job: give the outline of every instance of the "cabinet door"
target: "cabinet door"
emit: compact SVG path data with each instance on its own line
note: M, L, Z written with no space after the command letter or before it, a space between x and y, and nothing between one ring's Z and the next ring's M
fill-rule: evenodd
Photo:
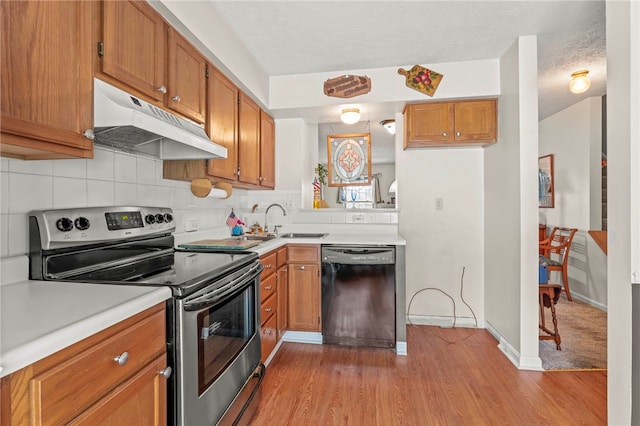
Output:
M239 174L238 178L241 182L258 185L260 174L260 116L261 110L257 104L242 92L240 92L239 99L239 135L238 146Z
M167 424L167 379L161 374L167 367L166 356L164 354L148 365L78 417L67 424L72 425L96 425L100 424L109 425L150 425L159 426Z
M293 330L304 331L320 331L320 298L319 269L316 264L289 264L289 328Z
M163 19L148 3L139 1L103 1L103 52L101 60L101 72L158 101L164 101L167 87L166 74L166 46L167 42L166 27Z
M1 1L0 8L1 42L0 46L1 114L1 131L0 148L2 155L21 159L68 158L78 157L93 158L93 142L84 136L84 131L93 129L93 103L92 30L93 4L88 2L8 1Z
M454 141L453 127L454 117L454 107L452 103L425 103L421 104L408 104L405 111L405 129L404 148L427 146L438 144L446 144Z
M170 28L168 39L168 62L169 66L167 102L168 107L199 123L204 123L205 119L206 97L206 59L190 43L174 30Z
M280 340L288 328L288 317L289 313L288 304L288 268L285 264L277 270L277 308L276 312L277 318L277 340Z
M269 188L275 188L275 124L273 118L271 117L263 111L261 111L261 123L260 132L261 136L260 145L260 175L259 182L261 186Z
M274 349L276 345L277 341L276 326L276 316L271 316L261 327L261 362L264 363Z
M208 111L207 130L210 138L215 142L227 148L227 159L209 159L207 173L211 176L231 180L237 180L238 154L237 140L238 88L218 70L209 65L210 73L208 84Z
M466 141L496 142L496 99L487 100L455 102L455 142Z

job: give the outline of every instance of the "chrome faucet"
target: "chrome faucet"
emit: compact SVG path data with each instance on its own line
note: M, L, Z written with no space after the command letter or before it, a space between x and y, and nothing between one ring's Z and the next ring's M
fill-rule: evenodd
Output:
M265 221L264 232L267 233L268 231L267 220L267 216L270 209L275 206L279 207L282 211L284 216L288 215L287 214L286 211L280 204L274 203L268 206L265 211ZM275 230L277 233L277 226Z

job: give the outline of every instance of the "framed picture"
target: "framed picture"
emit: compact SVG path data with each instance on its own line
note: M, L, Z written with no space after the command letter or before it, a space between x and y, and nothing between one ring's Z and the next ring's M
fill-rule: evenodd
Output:
M344 134L330 135L327 137L328 167L328 186L332 187L364 185L369 185L371 181L371 158L370 133L360 133L358 134Z
M539 208L554 208L554 169L553 154L539 157L538 164L539 162L538 171L538 190Z

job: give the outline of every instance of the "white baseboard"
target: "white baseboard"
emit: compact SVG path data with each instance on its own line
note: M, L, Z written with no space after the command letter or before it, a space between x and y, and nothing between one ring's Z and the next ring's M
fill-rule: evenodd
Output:
M407 325L427 325L438 326L444 328L453 328L453 317L447 316L435 316L413 315L407 315ZM476 323L473 317L457 317L455 325L456 327L467 328L476 328ZM477 328L485 328L485 325L483 321L478 321Z
M486 329L498 342L498 347L513 364L517 368L521 370L543 371L541 359L538 357L521 357L520 354L491 324L487 322L486 325Z
M605 312L609 311L608 310L608 306L604 304L591 299L584 296L580 294L574 293L572 291L572 297L590 305Z
M300 343L321 344L323 343L322 334L318 332L312 332L290 331L286 331L282 338L282 341Z

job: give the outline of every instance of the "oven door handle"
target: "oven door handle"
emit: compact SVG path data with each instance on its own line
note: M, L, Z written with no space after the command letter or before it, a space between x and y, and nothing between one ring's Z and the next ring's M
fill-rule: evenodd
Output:
M200 295L195 295L185 299L184 308L187 311L193 311L207 309L220 303L230 297L240 293L250 286L260 274L262 270L262 264L258 262L248 271L244 274L232 280L223 286L210 291L206 291Z

